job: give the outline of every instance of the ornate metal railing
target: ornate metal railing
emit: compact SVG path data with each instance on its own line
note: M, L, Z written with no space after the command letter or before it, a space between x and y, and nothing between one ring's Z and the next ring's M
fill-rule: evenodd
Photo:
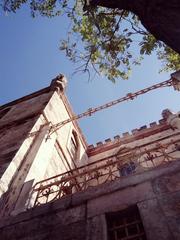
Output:
M146 147L142 148L127 149L125 148L119 151L119 153L110 157L106 158L100 160L87 165L58 175L36 183L32 191L31 202L33 202L33 206L44 204L48 202L54 201L68 195L72 194L76 192L83 191L91 187L96 186L103 183L109 182L128 175L145 171L177 159L177 154L180 155L177 149L177 143L172 141L165 145L156 144L153 148L147 149Z

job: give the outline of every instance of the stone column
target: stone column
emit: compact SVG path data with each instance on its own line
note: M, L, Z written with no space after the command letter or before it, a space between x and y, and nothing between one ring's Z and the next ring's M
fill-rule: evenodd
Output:
M174 238L170 231L164 215L156 198L155 199L151 199L149 200L143 201L137 204L138 206L141 217L144 227L147 238L147 240L159 240L173 240Z
M93 217L87 220L87 229L86 240L107 240L107 229L105 216L104 214Z

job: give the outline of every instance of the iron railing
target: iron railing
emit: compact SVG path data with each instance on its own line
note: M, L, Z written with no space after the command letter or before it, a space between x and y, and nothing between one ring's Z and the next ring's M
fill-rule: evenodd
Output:
M151 169L157 167L161 165L167 164L177 159L177 141L172 141L165 145L157 143L153 148L149 149L145 148L123 149L117 154L107 158L102 159L84 166L78 168L55 176L36 183L32 191L31 200L31 205L35 206L47 203L48 202L54 201L68 195L72 194L76 192L83 191L89 188L124 177L128 175L137 173Z

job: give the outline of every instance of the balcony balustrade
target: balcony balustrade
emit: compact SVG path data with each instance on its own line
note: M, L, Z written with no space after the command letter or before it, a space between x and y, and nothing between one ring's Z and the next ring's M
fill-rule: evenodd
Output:
M117 179L128 177L130 175L135 174L153 169L169 163L173 161L178 159L180 154L178 148L179 144L177 140L175 141L170 141L169 143L163 144L156 143L149 147L144 146L143 148L136 147L133 149L124 149L120 150L117 154L111 156L86 165L69 171L44 180L36 183L32 190L31 197L31 205L36 206L48 203L54 201L63 197L77 192L84 191L89 188L105 183L113 181Z

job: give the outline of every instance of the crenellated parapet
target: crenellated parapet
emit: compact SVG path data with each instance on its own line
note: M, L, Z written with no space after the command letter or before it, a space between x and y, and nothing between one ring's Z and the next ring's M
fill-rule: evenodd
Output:
M122 144L126 144L129 143L149 137L167 130L174 130L176 129L172 127L172 122L177 125L180 121L180 117L178 120L179 115L177 114L171 114L171 123L170 125L170 121L164 118L161 119L157 122L152 122L148 125L144 125L139 128L131 130L131 132L125 132L120 135L116 135L113 139L109 138L102 141L98 142L94 145L89 145L88 148L88 153L90 156L95 154L100 151L100 152L109 150L113 148L115 148Z

